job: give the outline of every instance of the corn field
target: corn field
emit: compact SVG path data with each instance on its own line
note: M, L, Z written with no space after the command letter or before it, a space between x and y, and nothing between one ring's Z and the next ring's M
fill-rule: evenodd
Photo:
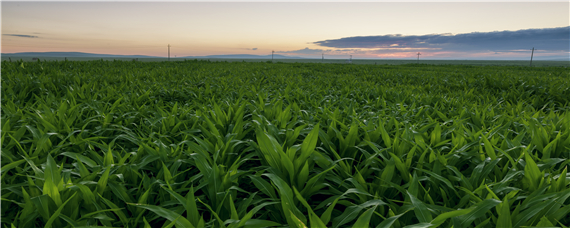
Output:
M486 227L570 227L570 173L570 73L565 67L464 66L411 64L394 66L299 63L210 62L206 61L156 62L93 61L5 62L1 62L1 228L52 227L170 227L187 228L210 227L223 228L300 227L413 228L434 227L451 228Z

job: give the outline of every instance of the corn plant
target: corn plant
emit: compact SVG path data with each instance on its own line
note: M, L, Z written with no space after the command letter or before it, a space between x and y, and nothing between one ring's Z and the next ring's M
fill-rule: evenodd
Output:
M443 227L568 227L570 223L570 176L568 172L570 153L570 73L562 67L469 66L437 65L364 65L187 61L169 62L100 61L2 62L1 95L1 227L8 227L282 227Z

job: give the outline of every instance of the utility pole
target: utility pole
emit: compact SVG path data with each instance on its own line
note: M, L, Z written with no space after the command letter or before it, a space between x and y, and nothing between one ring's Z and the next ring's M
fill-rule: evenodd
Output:
M532 61L533 57L534 47L532 49L530 63L530 67L532 67Z
M170 47L171 47L169 43L168 45L168 60L170 60Z
M274 50L272 50L272 62L274 58Z
M352 63L352 55L350 55L350 63Z
M324 53L322 53L322 62L324 62Z
M419 63L419 56L421 55L419 51L417 54L418 55L417 60L418 65Z

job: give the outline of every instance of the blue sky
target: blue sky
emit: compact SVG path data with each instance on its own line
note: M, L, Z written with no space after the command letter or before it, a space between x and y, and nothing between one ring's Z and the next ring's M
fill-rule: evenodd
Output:
M128 1L122 2L100 1L81 2L75 1L52 2L2 1L2 53L28 52L73 51L107 54L130 54L166 56L167 45L171 44L171 55L188 56L232 54L248 54L267 55L274 51L279 54L297 56L320 58L322 54L329 58L345 58L351 54L355 58L415 58L417 52L422 52L422 58L443 59L528 59L532 47L536 48L535 59L569 58L569 17L570 5L567 1L549 2L518 1L496 2L469 1L409 2L372 1L355 3L339 1L330 2L275 2L265 1L243 2L231 1L225 2L172 1L168 2Z

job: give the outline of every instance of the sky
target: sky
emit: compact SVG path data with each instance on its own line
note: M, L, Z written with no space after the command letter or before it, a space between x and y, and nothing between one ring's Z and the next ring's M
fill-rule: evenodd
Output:
M272 50L275 54L313 58L347 58L351 55L355 58L382 58L386 59L415 58L420 51L422 59L528 59L534 46L535 59L549 59L568 58L570 51L570 5L569 1L547 2L512 2L455 1L433 2L423 1L409 2L370 1L357 3L340 1L328 2L275 2L265 1L241 2L228 0L230 2L212 2L181 1L161 2L137 1L112 2L108 1L63 1L57 2L33 1L1 1L1 53L32 52L83 52L103 54L167 56L167 45L171 45L170 53L172 57L238 54L271 55Z

